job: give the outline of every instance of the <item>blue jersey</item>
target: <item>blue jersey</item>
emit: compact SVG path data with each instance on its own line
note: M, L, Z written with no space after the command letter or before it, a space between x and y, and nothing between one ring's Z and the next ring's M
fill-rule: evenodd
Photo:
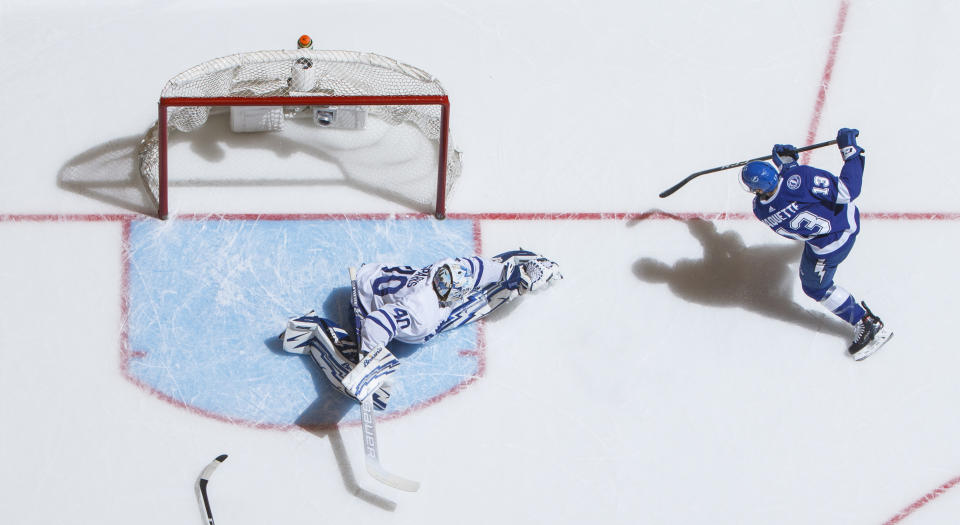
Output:
M754 215L781 236L806 242L816 255L825 255L831 253L845 245L859 231L859 211L852 202L861 192L864 158L861 154L845 161L839 178L827 171L794 162L783 166L777 187L769 198L764 200L758 195L753 203Z

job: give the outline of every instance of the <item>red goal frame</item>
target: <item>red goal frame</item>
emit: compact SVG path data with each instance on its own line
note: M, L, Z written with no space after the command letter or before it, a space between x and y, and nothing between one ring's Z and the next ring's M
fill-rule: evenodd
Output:
M438 105L441 109L437 187L434 216L439 219L445 218L445 202L449 132L450 103L447 95L397 95L375 96L346 96L323 95L319 96L226 97L161 97L159 101L158 116L158 218L166 220L168 216L168 174L169 168L167 156L168 134L168 124L167 120L168 108L175 107L204 106L280 106L337 105L341 106L364 105L376 106L381 105Z

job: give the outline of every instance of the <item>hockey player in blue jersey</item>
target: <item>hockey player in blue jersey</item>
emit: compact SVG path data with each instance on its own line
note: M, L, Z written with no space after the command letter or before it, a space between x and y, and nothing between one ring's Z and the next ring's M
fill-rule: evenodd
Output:
M362 316L359 346L349 334L330 320L320 317L313 311L288 321L285 331L280 336L285 351L311 355L334 387L342 393L361 401L372 395L374 406L383 409L390 394L384 379L398 368L400 362L386 347L394 339L407 343L422 343L443 332L481 319L508 302L528 292L545 288L549 283L562 278L557 264L535 253L521 249L503 253L492 258L466 257L444 259L424 268L377 263L361 265L357 272L357 295Z
M777 168L763 161L751 161L741 169L741 180L754 195L753 210L756 217L781 236L802 241L805 245L800 265L800 277L804 293L820 303L840 318L854 326L854 338L847 351L854 360L862 360L877 350L893 335L862 301L859 305L853 295L835 283L833 278L839 265L850 253L860 229L859 209L852 201L860 195L865 161L864 150L856 142L859 130L844 128L838 131L837 142L844 164L838 177L829 172L798 163L799 155L796 147L777 143L773 148L772 159Z

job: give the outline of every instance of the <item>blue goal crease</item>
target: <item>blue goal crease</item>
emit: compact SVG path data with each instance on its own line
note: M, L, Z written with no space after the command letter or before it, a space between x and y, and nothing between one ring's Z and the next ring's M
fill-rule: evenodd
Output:
M368 220L305 220L133 221L129 232L128 346L133 352L127 368L133 379L187 406L228 419L266 426L323 425L359 420L359 406L326 384L326 378L309 357L283 352L277 338L288 319L313 309L345 327L351 326L348 267L365 261L424 267L442 258L475 253L473 220L372 219ZM461 351L478 349L477 327L466 326L431 339L427 353L417 345L391 344L402 364L393 376L395 385L387 412L403 412L422 402L455 390L479 373L479 356Z

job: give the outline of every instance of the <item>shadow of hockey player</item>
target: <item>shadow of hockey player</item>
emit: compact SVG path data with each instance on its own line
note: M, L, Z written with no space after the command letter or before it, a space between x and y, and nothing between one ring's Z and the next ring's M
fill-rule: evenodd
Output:
M338 428L327 430L319 430L306 428L307 431L319 437L328 439L336 461L344 486L348 492L363 501L387 511L395 511L397 503L389 499L363 488L359 484L352 468L343 438Z
M316 392L316 399L296 418L295 425L320 438L328 439L346 490L358 498L372 505L392 511L397 504L360 486L344 445L339 427L347 416L351 425L355 420L353 409L359 406L357 401L345 395L333 386L312 356L284 351L282 342L277 336L272 335L263 341L265 345L272 353L298 359L311 376L312 384ZM319 316L330 320L350 332L353 326L351 299L352 291L351 287L341 287L332 290L317 310ZM396 357L404 359L420 351L427 344L405 343L393 339L387 346ZM514 309L519 300L505 304L483 319L484 324L488 319L495 322ZM381 413L389 418L389 413Z
M703 247L703 256L699 259L682 259L671 266L651 258L641 258L633 264L633 273L641 280L654 283L666 283L674 294L687 301L708 306L737 307L814 331L827 333L846 339L850 334L849 327L824 315L804 308L793 301L793 290L798 277L795 269L790 266L799 260L802 246L775 244L746 247L740 235L733 231L718 232L715 223L701 219L684 220L690 233Z
M343 418L357 403L343 395L331 386L310 355L292 355L282 350L282 345L278 338L272 336L264 342L269 351L293 358L299 358L310 374L317 393L316 399L300 415L294 424L309 433L319 438L328 440L339 472L346 491L361 500L387 511L394 511L397 506L395 502L361 487L358 482L349 458L338 424Z
M328 440L346 491L361 500L387 511L394 511L397 506L396 502L363 488L359 484L348 454L339 426L344 417L357 405L356 400L346 397L333 387L310 355L291 354L283 350L281 340L273 335L263 342L271 352L291 358L298 358L309 373L316 392L316 399L297 418L295 425L319 438ZM324 316L343 326L352 326L352 319L347 319L351 292L351 287L342 287L333 290L322 304L322 311ZM402 356L416 350L417 345L405 345L398 350Z

